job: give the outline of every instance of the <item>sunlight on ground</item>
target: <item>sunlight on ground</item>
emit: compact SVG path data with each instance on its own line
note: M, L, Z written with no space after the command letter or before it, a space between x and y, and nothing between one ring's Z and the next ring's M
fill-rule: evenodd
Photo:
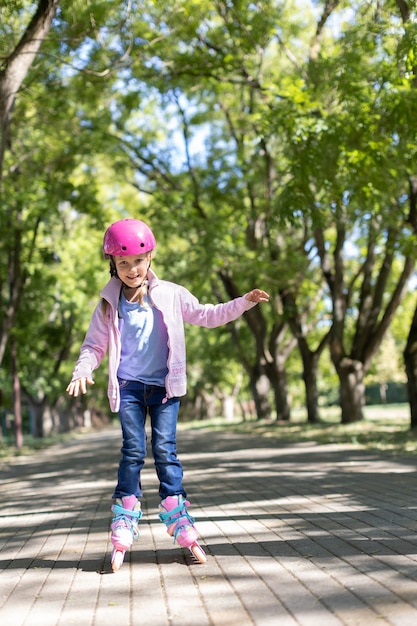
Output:
M241 434L251 434L276 439L281 443L289 443L312 442L323 445L328 444L349 444L364 448L384 450L397 453L417 454L417 432L410 431L410 414L408 404L399 405L371 406L365 408L364 412L365 416L364 420L350 424L340 424L340 409L336 407L323 408L321 417L322 421L317 424L310 424L306 422L305 411L294 411L290 423L252 420L242 421L227 421L221 418L204 421L196 421L179 424L179 428L187 429L192 428L230 432Z

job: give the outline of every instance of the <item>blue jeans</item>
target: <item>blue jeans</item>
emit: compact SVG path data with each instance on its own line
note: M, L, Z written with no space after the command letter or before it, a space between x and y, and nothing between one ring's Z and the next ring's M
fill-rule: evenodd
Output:
M147 438L145 428L145 424L148 412L150 417L152 453L159 482L159 494L162 500L170 495L181 494L187 496L182 484L183 472L181 463L177 457L176 450L176 427L180 402L178 398L172 398L163 402L166 398L166 388L146 384L136 381L119 380L121 400L119 415L122 431L123 442L121 450L122 456L119 464L118 482L112 498L119 498L133 494L140 499L142 495L141 478L141 471L144 465L147 447Z

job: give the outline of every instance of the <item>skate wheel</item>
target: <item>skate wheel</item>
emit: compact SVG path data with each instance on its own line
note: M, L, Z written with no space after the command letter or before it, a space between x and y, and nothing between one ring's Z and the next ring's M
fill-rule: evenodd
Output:
M189 547L192 553L199 563L202 564L206 563L206 555L204 551L199 544L196 543Z
M118 571L123 563L124 557L124 551L114 551L112 555L112 566L113 572L114 572Z

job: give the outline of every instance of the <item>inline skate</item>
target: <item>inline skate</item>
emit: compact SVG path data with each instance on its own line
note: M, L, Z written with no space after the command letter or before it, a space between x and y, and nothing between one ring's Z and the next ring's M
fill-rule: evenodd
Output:
M181 546L189 549L196 559L202 564L206 562L206 556L204 551L198 543L198 534L194 524L194 518L188 513L187 508L190 503L181 495L169 496L162 501L159 508L160 511L159 516L160 520L165 523L169 535L174 537L174 540Z
M111 558L112 568L114 572L118 570L123 563L125 552L132 546L133 540L139 537L138 521L142 517L141 506L135 495L131 495L117 499L115 504L111 506L114 516L111 525L112 534L111 541L113 545L113 549Z

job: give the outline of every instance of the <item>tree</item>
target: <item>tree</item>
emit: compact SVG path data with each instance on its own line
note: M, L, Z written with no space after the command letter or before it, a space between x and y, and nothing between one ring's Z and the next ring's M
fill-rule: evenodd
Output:
M410 407L410 415L411 419L410 424L411 429L417 429L417 308L416 306L409 330L404 353L405 368L407 379L407 388ZM417 178L413 176L410 180L410 218L414 220L417 213Z
M412 429L417 429L417 320L417 309L416 309L411 323L404 352L404 357L407 380L407 387L410 406L411 421L410 425ZM401 0L396 0L398 5L405 30L401 51L406 69L409 73L411 86L415 90L417 86L417 72L415 54L415 42L416 38L415 27L415 16L411 20L412 16L411 3ZM415 222L417 213L417 178L414 171L409 180L410 184L409 199L410 207L409 218L412 223Z
M416 307L410 328L404 352L404 357L407 380L407 388L410 407L410 415L411 419L410 426L413 430L417 428L417 309Z
M343 423L360 420L365 399L364 378L405 294L416 261L412 243L417 224L412 209L412 197L406 188L416 150L409 142L410 132L415 134L415 120L411 113L414 75L405 70L399 57L406 33L398 25L397 17L387 2L380 4L375 22L374 7L370 5L362 8L355 23L349 26L329 51L329 44L310 60L309 74L317 109L291 161L301 160L299 170L303 174L294 177L295 187L304 197L309 207L304 217L310 222L316 249L316 255L331 304L332 327L329 339L330 353L340 381L340 399ZM364 23L373 25L371 29L364 28Z
M283 10L272 3L265 3L261 14L255 5L211 3L195 10L193 3L183 2L170 11L160 5L150 8L147 39L150 43L132 67L137 91L128 88L118 96L115 142L122 147L128 159L127 174L137 188L151 196L156 219L187 233L196 254L187 247L182 253L188 253L188 279L193 283L201 266L212 268L212 294L219 298L236 296L262 280L275 291L274 308L268 313L260 309L245 315L254 349L248 351L246 336L231 327L240 359L249 376L259 417L271 416L270 395L272 389L275 399L274 407L278 419L290 419L285 363L297 344L291 334L286 311L282 310L278 294L284 292L289 274L301 284L309 261L304 252L295 257L293 241L289 244L279 231L285 223L285 216L292 219L292 208L277 201L277 192L288 167L284 148L277 140L277 107L275 103L281 88L274 84L276 69L276 25L283 15ZM165 120L164 150L160 146L161 124L153 119L155 107L161 111L160 117ZM204 150L197 154L193 146L199 129L204 129ZM170 149L168 130L173 119L175 149ZM280 78L285 85L291 74L285 61ZM179 131L182 139L183 164L178 164L178 147ZM303 319L308 307L300 307L298 320ZM178 22L178 10L187 15L187 20ZM142 110L132 109L132 102L142 103ZM303 241L303 227L297 231L297 239ZM294 259L288 269L288 251ZM295 226L289 236L296 232Z
M415 126L409 89L403 89L413 81L398 55L408 54L409 47L390 3L361 7L354 21L347 21L334 36L326 27L336 15L341 21L345 7L338 2L324 2L319 20L305 24L299 13L289 16L291 8L267 2L260 14L254 5L209 2L201 11L184 1L172 11L152 6L147 39L151 42L131 71L143 81L136 96L140 101L147 90L167 121L176 118L182 130L184 165L173 164L175 152L159 151L148 122L144 128L144 114L132 118L121 97L117 133L143 190L154 198L157 205L166 204L180 229L186 227L206 266L213 266L229 297L242 292L242 277L259 280L262 275L274 291L274 308L266 318L264 309L246 315L255 347L251 363L241 357L256 393L256 382L270 381L257 404L260 417L269 412L269 387L274 390L277 417L289 417L286 384L287 343L281 340L283 329L292 329L302 356L310 421L317 421L317 371L319 358L328 343L339 379L343 421L361 420L364 397L364 377L404 294L415 263L403 228L407 225L407 207L404 200L407 171L415 152L408 142L409 130ZM311 292L303 288L305 275L313 288L313 301L321 295L328 307L314 309L319 318L311 319ZM204 124L204 152L193 155L193 136ZM254 273L233 262L233 257L256 260ZM323 330L314 347L309 345L308 328L320 326ZM189 18L178 23L178 10ZM402 257L402 270L393 262ZM294 37L299 48L290 49Z
M97 47L87 36L94 31L93 15L107 14L101 2L83 6L65 2L57 16L58 2L39 1L35 8L28 2L19 7L14 2L2 7L3 21L2 55L4 59L0 73L0 106L1 118L0 189L2 208L0 219L3 256L0 265L0 291L2 302L0 317L0 363L10 364L14 383L4 389L4 398L14 388L14 405L20 407L20 388L37 418L33 420L33 434L43 435L43 409L49 413L62 394L63 382L56 380L71 345L71 329L75 315L74 304L66 296L70 281L62 270L60 284L57 277L61 261L60 255L70 232L67 212L73 222L83 223L76 216L77 212L92 215L91 222L102 229L107 216L98 204L94 173L98 167L91 130L83 125L83 111L89 107L95 108L99 97L104 97L104 90L98 90L97 85L102 79L92 66L89 79L69 80L76 72L70 63L79 44L93 54ZM94 286L91 271L88 279L79 279L79 288ZM92 241L95 235L85 235L79 242ZM91 65L104 63L101 57L92 60ZM49 342L49 352L41 347L44 341ZM46 37L52 28L55 36ZM86 98L81 104L80 93ZM76 19L73 10L78 11Z
M11 118L16 96L48 32L60 0L39 0L36 11L16 46L7 50L0 68L0 202L4 209L1 214L0 229L9 243L4 251L6 260L7 276L0 274L0 291L3 302L0 324L0 366L3 360L8 339L21 301L24 283L24 273L20 264L22 220L22 208L18 207L15 212L11 211L4 200L3 180L4 176L4 159L6 148L11 146L12 140L10 133ZM12 366L16 431L15 435L17 448L22 447L20 396L20 384L18 368L17 346L13 341L12 352ZM9 14L9 8L7 3L2 12Z
M84 297L78 299L76 282L63 270L69 248L76 257L83 246L82 224L99 252L99 233L111 218L131 214L146 218L157 233L159 253L154 261L167 277L185 283L205 301L234 297L259 284L272 294L270 307L257 307L228 329L233 339L226 357L238 359L246 372L259 417L290 418L289 382L299 377L297 347L301 360L309 422L319 421L318 392L321 356L328 346L339 377L343 421L360 419L364 396L363 381L405 291L414 262L415 213L407 184L412 180L416 146L409 139L416 133L413 56L414 29L408 4L388 2L265 2L261 4L215 0L201 4L188 0L171 3L142 2L141 8L117 1L84 3L61 1L51 32L29 69L7 120L7 142L3 132L2 175L2 236L9 263L0 265L3 331L0 336L4 363L12 358L10 338L17 342L17 361L21 385L33 411L61 412L59 392L68 369L64 357L72 350L71 339L87 323L86 304L96 298L100 279L98 259L81 261L92 281L80 279ZM3 32L18 41L32 18L10 4ZM218 357L213 345L203 362L212 390L221 382L206 369L224 365L225 334L223 328L213 334L223 351ZM33 376L33 361L42 354L45 371ZM30 304L30 324L26 318L21 293ZM66 241L74 226L80 243ZM201 352L198 340L190 333L191 345ZM13 59L12 49L3 49L3 57Z

